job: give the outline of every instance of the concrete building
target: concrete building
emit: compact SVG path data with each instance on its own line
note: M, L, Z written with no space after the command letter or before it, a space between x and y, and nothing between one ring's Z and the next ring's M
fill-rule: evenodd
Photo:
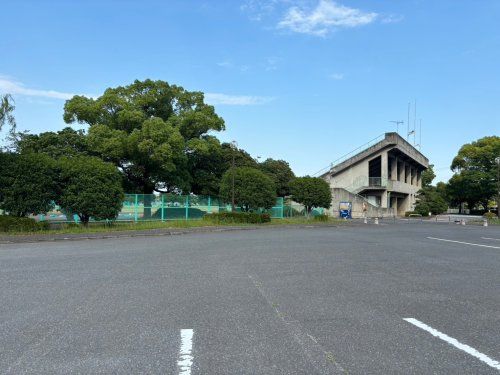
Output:
M367 216L403 216L405 212L413 210L415 204L417 191L421 188L421 173L430 166L428 159L414 147L397 133L386 133L382 140L338 164L331 167L329 171L320 176L329 183L332 189L333 200L332 205L332 214L337 215L340 202L348 201L352 203L352 209L353 217L362 217L366 211Z

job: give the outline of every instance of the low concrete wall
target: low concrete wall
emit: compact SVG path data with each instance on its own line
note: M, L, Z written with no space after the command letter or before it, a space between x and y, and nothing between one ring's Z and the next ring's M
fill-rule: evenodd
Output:
M331 213L333 217L339 216L339 206L340 202L352 202L352 218L360 218L364 217L363 204L364 202L367 209L366 214L367 217L394 217L394 210L391 208L383 208L375 206L362 197L351 193L343 188L332 188L332 204Z

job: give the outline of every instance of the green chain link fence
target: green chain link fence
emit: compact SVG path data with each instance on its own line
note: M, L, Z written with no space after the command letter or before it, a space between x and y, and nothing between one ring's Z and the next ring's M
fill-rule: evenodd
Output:
M227 203L216 197L206 196L186 195L164 194L159 195L151 194L126 194L122 208L115 221L131 222L148 221L189 220L201 219L206 214L228 211L231 211L231 204ZM66 213L56 205L52 211L42 215L38 215L37 219L41 221L62 222L60 223L79 222L78 216ZM275 205L270 210L258 210L261 212L266 212L270 214L272 218L283 218L285 213L284 198L278 198ZM240 212L240 207L235 209Z
M122 208L115 221L130 222L149 221L194 220L200 219L206 214L231 211L231 204L216 197L206 196L186 195L164 194L126 194ZM279 197L273 207L269 209L262 209L257 211L269 213L272 218L279 219L287 217L295 217L306 216L307 214L303 206L292 201ZM57 206L53 210L43 215L38 215L37 219L41 221L46 221L66 223L79 221L77 215L71 215L66 213ZM317 208L310 212L312 216L323 214L325 209ZM237 206L236 211L242 211Z

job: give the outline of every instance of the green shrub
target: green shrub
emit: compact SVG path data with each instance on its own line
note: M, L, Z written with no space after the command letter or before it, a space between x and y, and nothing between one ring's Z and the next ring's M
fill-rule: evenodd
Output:
M314 221L324 222L328 222L329 218L328 215L324 214L321 214L313 216Z
M483 217L488 220L497 218L497 215L495 213L491 212L487 212L483 214Z
M19 217L4 215L0 215L0 232L34 232L49 229L49 222L38 222L34 219L23 217Z
M204 216L204 220L210 221L216 223L226 224L235 223L243 223L256 224L267 223L271 221L271 216L267 213L238 212L222 212L218 213L214 213L210 214Z

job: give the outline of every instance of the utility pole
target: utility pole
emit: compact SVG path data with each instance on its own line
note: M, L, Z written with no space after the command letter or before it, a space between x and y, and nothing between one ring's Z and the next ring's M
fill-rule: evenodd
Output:
M231 202L232 212L235 212L235 154L237 147L237 142L233 140L231 143L232 155L232 198Z

